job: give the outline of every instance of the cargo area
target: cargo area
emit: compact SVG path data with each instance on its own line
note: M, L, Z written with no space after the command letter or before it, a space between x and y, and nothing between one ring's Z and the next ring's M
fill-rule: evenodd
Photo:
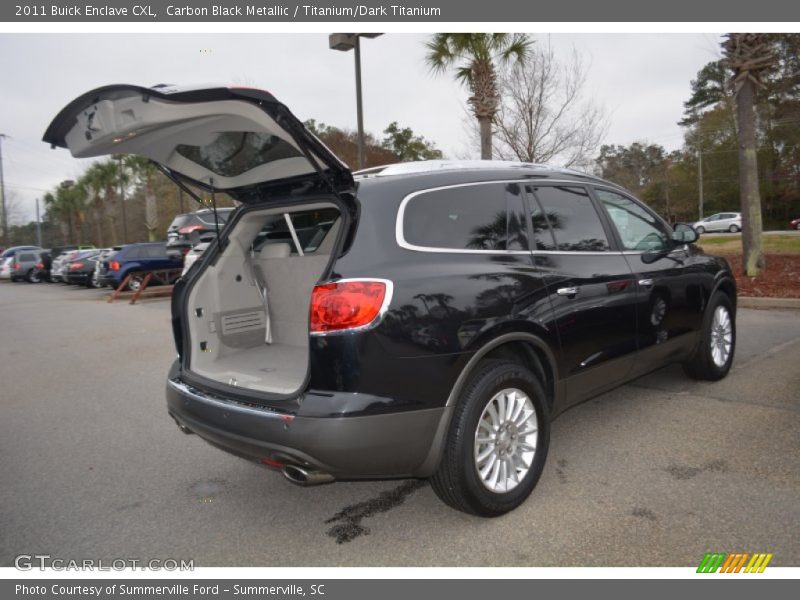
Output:
M319 202L288 208L271 208L249 212L237 221L221 257L198 274L188 296L187 317L191 348L189 368L193 373L220 383L249 390L288 395L298 391L305 381L308 368L309 330L309 311L312 290L328 267L340 228L339 212L333 203Z

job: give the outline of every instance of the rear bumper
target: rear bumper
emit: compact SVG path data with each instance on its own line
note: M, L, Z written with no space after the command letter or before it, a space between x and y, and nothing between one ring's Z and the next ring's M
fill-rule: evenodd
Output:
M424 409L366 416L344 416L314 417L282 413L274 410L246 405L208 394L183 382L180 378L175 377L167 380L166 394L169 413L178 423L212 444L239 456L258 461L266 459L284 464L293 464L328 473L338 479L352 479L430 476L435 469L444 433L449 422L449 408Z

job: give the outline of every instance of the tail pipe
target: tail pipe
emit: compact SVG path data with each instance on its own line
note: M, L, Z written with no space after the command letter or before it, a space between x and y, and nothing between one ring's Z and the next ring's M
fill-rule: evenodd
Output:
M287 465L282 469L282 473L285 478L294 484L306 487L324 484L333 482L334 478L332 475L318 471L310 470L294 465Z

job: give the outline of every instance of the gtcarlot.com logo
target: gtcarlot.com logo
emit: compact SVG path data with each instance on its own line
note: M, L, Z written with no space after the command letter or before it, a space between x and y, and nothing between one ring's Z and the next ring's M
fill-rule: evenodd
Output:
M115 558L109 559L89 558L75 559L63 559L44 554L23 554L16 557L14 563L16 569L26 571L35 569L42 570L51 569L57 571L123 571L127 569L142 570L189 571L194 571L194 564L193 560L165 558L167 559L160 559Z
M697 569L696 573L763 573L773 556L771 553L729 553L719 552L717 553L706 553L703 559Z

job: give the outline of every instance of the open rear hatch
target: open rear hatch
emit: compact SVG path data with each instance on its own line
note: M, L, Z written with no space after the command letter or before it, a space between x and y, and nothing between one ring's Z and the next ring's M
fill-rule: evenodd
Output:
M349 168L325 147L288 109L267 92L252 89L220 87L187 89L170 86L142 87L130 85L113 85L90 91L70 103L56 116L44 135L44 141L82 158L117 153L143 155L158 164L172 179L208 190L224 191L247 206L235 212L225 229L219 244L213 244L193 268L173 299L173 320L187 380L211 387L237 388L241 395L268 400L293 397L306 383L309 359L309 311L313 287L328 273L340 247L339 240L358 220L353 178Z
M44 141L55 147L67 147L74 157L83 158L114 154L136 154L149 158L174 174L204 189L224 190L243 202L264 201L263 193L269 189L294 183L321 182L331 191L352 190L353 180L350 170L283 105L268 92L249 88L216 87L194 88L161 85L150 88L132 85L111 85L89 91L68 104L53 120L44 135Z

